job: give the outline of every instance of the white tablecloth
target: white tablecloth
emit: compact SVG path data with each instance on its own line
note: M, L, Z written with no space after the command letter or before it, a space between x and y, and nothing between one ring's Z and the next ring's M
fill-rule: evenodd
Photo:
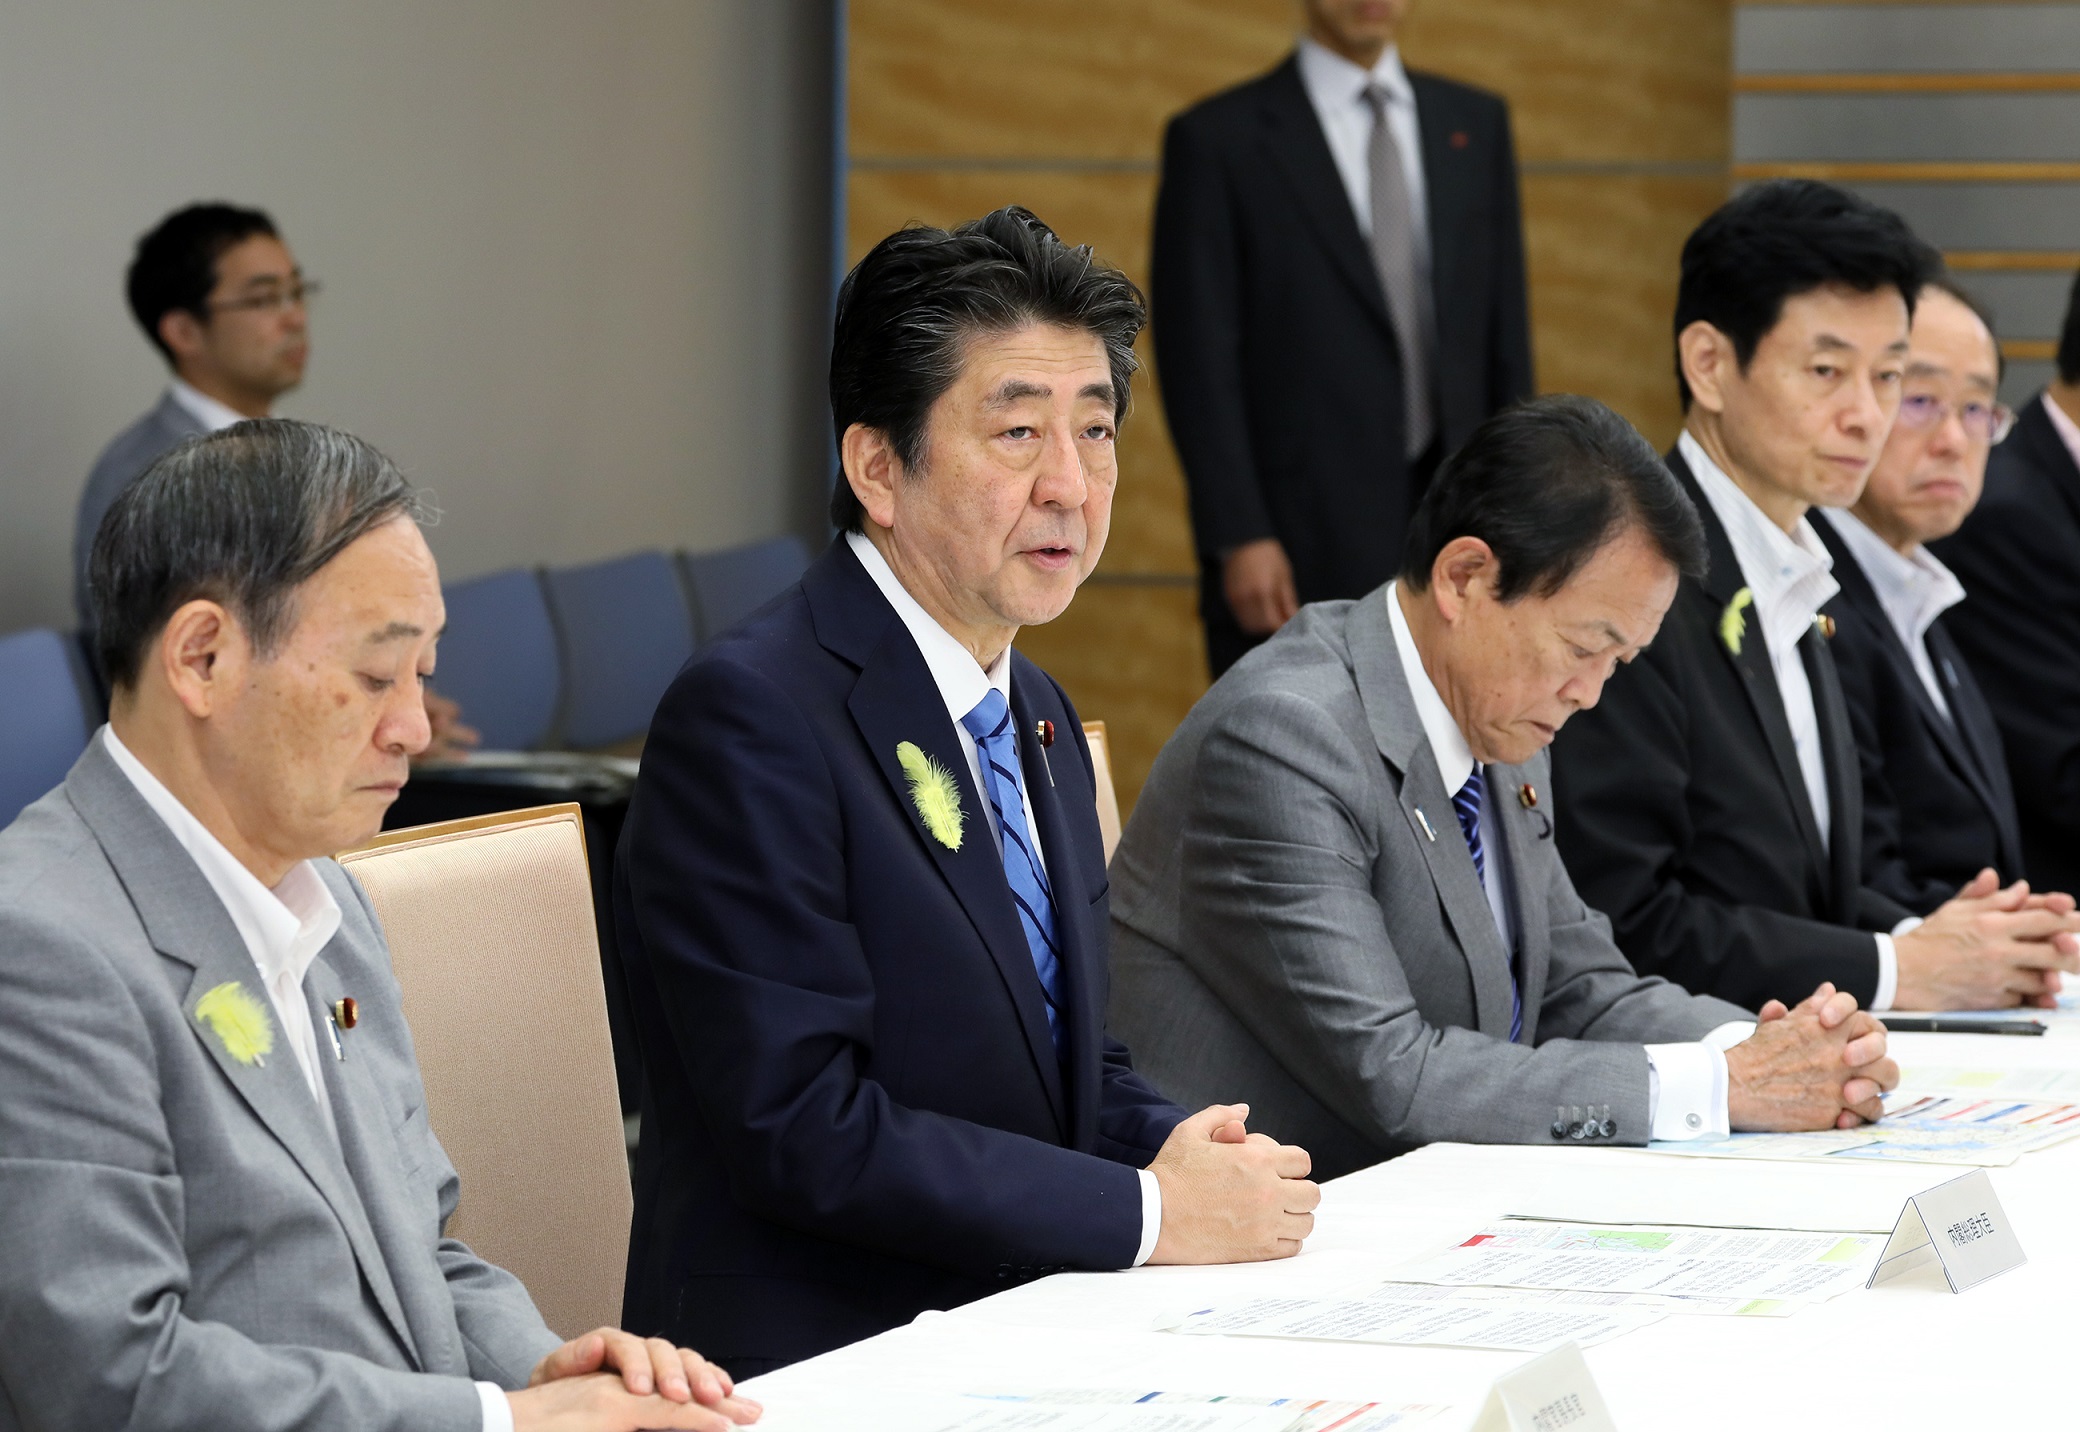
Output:
M766 1403L769 1432L933 1428L967 1391L1075 1386L1453 1404L1456 1412L1434 1424L1443 1432L1466 1427L1495 1377L1525 1360L1513 1353L1180 1335L1151 1330L1166 1315L1262 1296L1325 1296L1387 1278L1398 1264L1456 1242L1488 1217L1512 1213L1594 1220L1889 1230L1909 1195L1970 1170L1942 1165L1759 1162L1679 1158L1621 1149L1438 1145L1327 1184L1315 1234L1299 1257L1276 1263L1053 1276L753 1380L745 1389ZM2080 1428L2074 1344L2080 1329L2080 1139L1989 1171L2030 1262L1963 1295L1950 1294L1935 1267L1780 1318L1674 1316L1585 1352L1620 1429L1958 1429ZM1892 1049L1903 1065L1977 1068L2080 1067L2080 1014L2064 1013L2046 1038L1895 1034Z

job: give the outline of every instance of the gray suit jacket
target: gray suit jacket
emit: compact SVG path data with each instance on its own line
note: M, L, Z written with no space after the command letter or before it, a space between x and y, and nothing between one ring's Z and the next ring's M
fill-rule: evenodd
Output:
M75 605L83 630L94 626L87 584L88 560L99 525L116 498L159 457L186 438L204 432L204 426L167 391L156 405L115 437L95 461L80 500L74 538Z
M1110 866L1113 935L1111 1023L1156 1085L1187 1107L1247 1100L1253 1128L1310 1149L1318 1176L1333 1177L1432 1141L1550 1142L1557 1106L1609 1106L1615 1143L1644 1143L1648 1129L1648 1043L1692 1041L1744 1012L1635 973L1612 942L1607 921L1578 898L1550 839L1552 808L1544 754L1522 767L1490 765L1487 843L1505 842L1523 979L1523 1042L1510 1045L1510 964L1405 682L1382 589L1357 601L1313 604L1215 685L1160 754ZM1528 783L1539 795L1533 810L1516 795Z
M421 1082L381 932L362 890L329 861L322 873L343 910L342 928L311 965L305 982L340 1138L334 1145L292 1053L281 1045L260 1063L240 1064L194 1012L203 993L231 980L266 1002L252 958L204 876L95 739L63 783L0 834L0 1256L0 1429L316 1430L477 1432L483 1416L472 1378L516 1389L556 1342L518 1281L441 1233L457 1202L458 1179L428 1125ZM325 1018L339 996L352 994L363 1012L334 1059Z

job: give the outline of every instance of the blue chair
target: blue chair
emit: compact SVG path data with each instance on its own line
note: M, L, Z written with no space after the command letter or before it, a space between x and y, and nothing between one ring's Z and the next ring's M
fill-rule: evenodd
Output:
M463 721L479 731L486 750L533 750L548 744L553 735L564 680L555 631L539 576L533 571L520 568L451 585L444 590L448 624L439 645L434 688L461 704Z
M0 638L0 691L7 694L0 706L0 829L12 823L21 810L61 782L90 739L89 718L71 640L50 629L33 629Z
M685 593L671 559L662 552L642 552L598 563L546 572L545 582L561 639L569 693L561 734L563 745L583 751L613 745L645 734L663 692L695 649L695 630Z
M712 641L800 580L811 559L801 539L790 535L718 552L682 554L680 560L700 623L701 641Z

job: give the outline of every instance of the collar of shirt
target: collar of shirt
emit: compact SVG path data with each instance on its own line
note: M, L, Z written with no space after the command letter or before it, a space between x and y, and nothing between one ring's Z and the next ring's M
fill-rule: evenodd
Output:
M341 909L311 861L300 862L273 891L268 889L126 747L111 727L100 730L111 758L194 861L232 919L266 985L283 976L299 987L313 959L335 934L341 922Z
M1893 628L1910 653L1922 648L1927 629L1940 614L1965 599L1965 589L1953 573L1923 546L1917 546L1911 557L1903 556L1851 512L1844 510L1825 510L1824 517L1844 541L1871 584Z
M242 421L247 421L246 417L176 377L170 381L169 392L173 399L210 432L220 431Z
M877 547L864 534L847 533L848 544L912 637L926 663L956 728L963 729L962 720L993 686L1010 706L1011 684L1008 646L988 670L982 667L972 653L932 618L898 579Z
M1399 583L1391 582L1385 592L1395 644L1417 712L1447 796L1455 795L1464 785L1475 767L1475 758L1460 728L1429 677L1398 596Z
M1302 37L1296 49L1303 85L1319 111L1358 109L1369 120L1371 114L1363 96L1368 85L1377 84L1386 90L1393 106L1414 108L1414 91L1396 46L1389 45L1370 71L1326 48L1311 37Z
M2076 466L2080 466L2080 422L2066 412L2052 399L2047 391L2040 400L2053 426L2068 450Z
M1677 445L1728 536L1772 656L1781 656L1793 650L1824 604L1840 590L1831 573L1832 558L1804 516L1789 534L1775 524L1707 454L1686 429Z

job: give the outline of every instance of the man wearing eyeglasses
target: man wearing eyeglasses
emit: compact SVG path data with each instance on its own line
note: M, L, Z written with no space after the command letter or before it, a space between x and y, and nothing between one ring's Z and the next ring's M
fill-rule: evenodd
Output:
M308 355L307 305L318 286L304 275L266 212L207 202L173 212L139 240L126 280L126 294L133 316L173 371L169 386L155 406L117 436L96 460L81 498L74 542L75 598L83 628L95 626L86 581L87 559L102 518L117 497L157 458L188 437L271 415L275 401L301 384Z
M1915 912L1927 915L1974 879L2014 880L2024 873L2019 824L1995 718L1943 621L1943 614L1968 596L1958 578L1923 545L1956 531L1980 498L1990 449L2013 421L1997 400L2001 357L1989 326L1962 293L1940 278L1924 288L1916 307L1897 418L1860 498L1850 509L1824 509L1815 529L1832 556L1840 593L1826 608L1839 624L1832 648L1862 768L1866 880Z

